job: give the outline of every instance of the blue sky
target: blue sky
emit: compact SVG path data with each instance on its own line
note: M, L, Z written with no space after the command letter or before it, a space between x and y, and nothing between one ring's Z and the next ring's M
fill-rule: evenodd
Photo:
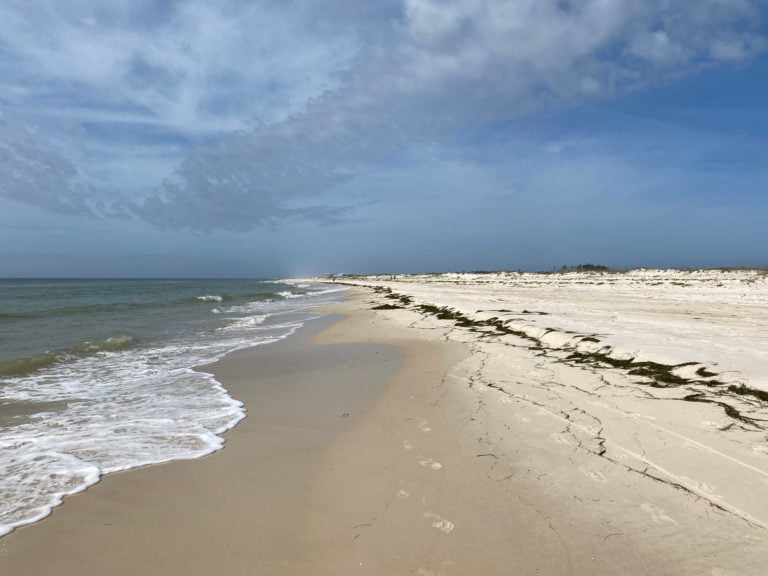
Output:
M768 161L768 38L763 0L311 0L274 1L6 0L0 7L0 276L272 276L344 272L540 269L591 262L614 266L768 266Z

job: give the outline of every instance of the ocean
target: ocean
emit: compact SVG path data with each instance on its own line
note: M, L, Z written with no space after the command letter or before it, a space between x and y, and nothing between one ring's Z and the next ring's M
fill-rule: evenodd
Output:
M212 362L234 350L284 339L320 314L309 308L337 301L343 288L316 284L288 284L254 280L152 280L0 280L0 527L0 537L20 526L46 517L65 496L87 489L105 474L149 464L205 456L223 447L221 435L245 417L245 408L210 375L192 368Z

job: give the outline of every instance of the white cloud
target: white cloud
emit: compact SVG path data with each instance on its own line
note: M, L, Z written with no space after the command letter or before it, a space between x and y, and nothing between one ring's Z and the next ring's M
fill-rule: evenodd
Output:
M339 85L336 76L345 69L356 50L353 37L326 37L314 31L300 14L281 8L279 4L263 3L243 7L229 2L177 2L166 14L158 13L155 2L92 2L64 3L50 0L32 3L11 1L0 8L0 37L6 47L0 61L7 84L21 84L57 112L61 109L88 121L98 121L99 113L129 110L120 120L163 124L185 133L228 130L247 127L250 122L273 122L302 109L307 100ZM138 20L143 13L148 21Z
M543 110L608 97L721 62L748 58L765 47L756 29L758 3L747 0L582 0L413 0L368 2L364 8L350 0L287 3L175 2L161 14L155 4L79 2L72 6L50 0L36 3L37 24L24 3L13 1L0 8L0 38L8 48L0 53L0 98L23 112L40 109L59 112L77 121L109 127L107 138L116 131L107 121L139 127L161 127L196 143L174 174L137 200L122 200L112 208L164 226L243 229L294 217L332 220L340 213L324 206L288 209L296 198L309 198L411 147L461 131ZM87 174L86 165L76 162L78 174ZM211 142L211 133L230 131ZM83 139L96 138L90 127Z
M638 36L632 44L631 49L632 53L640 58L662 64L666 64L673 65L685 60L689 56L681 45L672 41L666 32L662 30L648 32L648 33Z

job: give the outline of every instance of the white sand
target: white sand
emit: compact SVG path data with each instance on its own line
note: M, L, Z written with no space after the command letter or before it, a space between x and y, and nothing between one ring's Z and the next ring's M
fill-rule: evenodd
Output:
M344 282L383 287L414 299L402 309L378 311L388 322L410 326L425 338L467 343L474 354L453 371L452 386L477 413L476 429L489 440L489 474L501 479L524 468L537 476L530 481L551 489L553 506L569 497L573 509L562 513L561 522L606 518L606 543L651 541L684 560L708 554L712 559L710 574L759 574L768 556L768 403L753 395L734 394L729 385L768 391L768 277L756 271L641 271L624 274L453 274L422 276L358 277ZM628 369L568 360L573 352L607 354L611 357L671 364L696 363L671 372L684 380L674 384L628 373ZM475 321L498 317L510 328L539 340L533 341L486 326L475 331L416 309L420 303L452 308ZM374 303L400 305L400 301L378 292ZM703 377L695 373L702 367L718 376ZM582 340L592 336L600 342Z
M517 328L540 337L546 328L558 329L544 341L556 346L577 343L576 335L563 334L568 330L581 335L596 335L603 345L611 345L618 354L670 364L695 361L704 363L717 372L733 372L727 377L768 391L768 275L757 271L727 271L711 270L691 271L642 269L623 273L587 273L543 274L513 273L398 276L399 282L387 282L384 277L369 277L361 282L380 284L411 295L420 301L453 308L477 317L496 316L514 321ZM525 310L546 313L545 317L521 313ZM500 313L505 308L512 313Z

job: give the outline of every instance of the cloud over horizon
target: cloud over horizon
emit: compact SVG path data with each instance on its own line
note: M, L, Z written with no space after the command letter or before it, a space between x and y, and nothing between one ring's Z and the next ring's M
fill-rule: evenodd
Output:
M374 0L363 6L350 0L240 3L232 1L145 2L80 0L65 7L53 0L31 3L12 0L0 8L0 196L58 212L141 220L159 228L242 231L297 220L332 223L355 217L357 207L371 200L338 193L328 202L328 191L393 164L419 147L452 145L465 134L537 114L604 100L715 66L748 60L763 52L767 44L760 27L759 2L748 0L614 0L451 0Z

